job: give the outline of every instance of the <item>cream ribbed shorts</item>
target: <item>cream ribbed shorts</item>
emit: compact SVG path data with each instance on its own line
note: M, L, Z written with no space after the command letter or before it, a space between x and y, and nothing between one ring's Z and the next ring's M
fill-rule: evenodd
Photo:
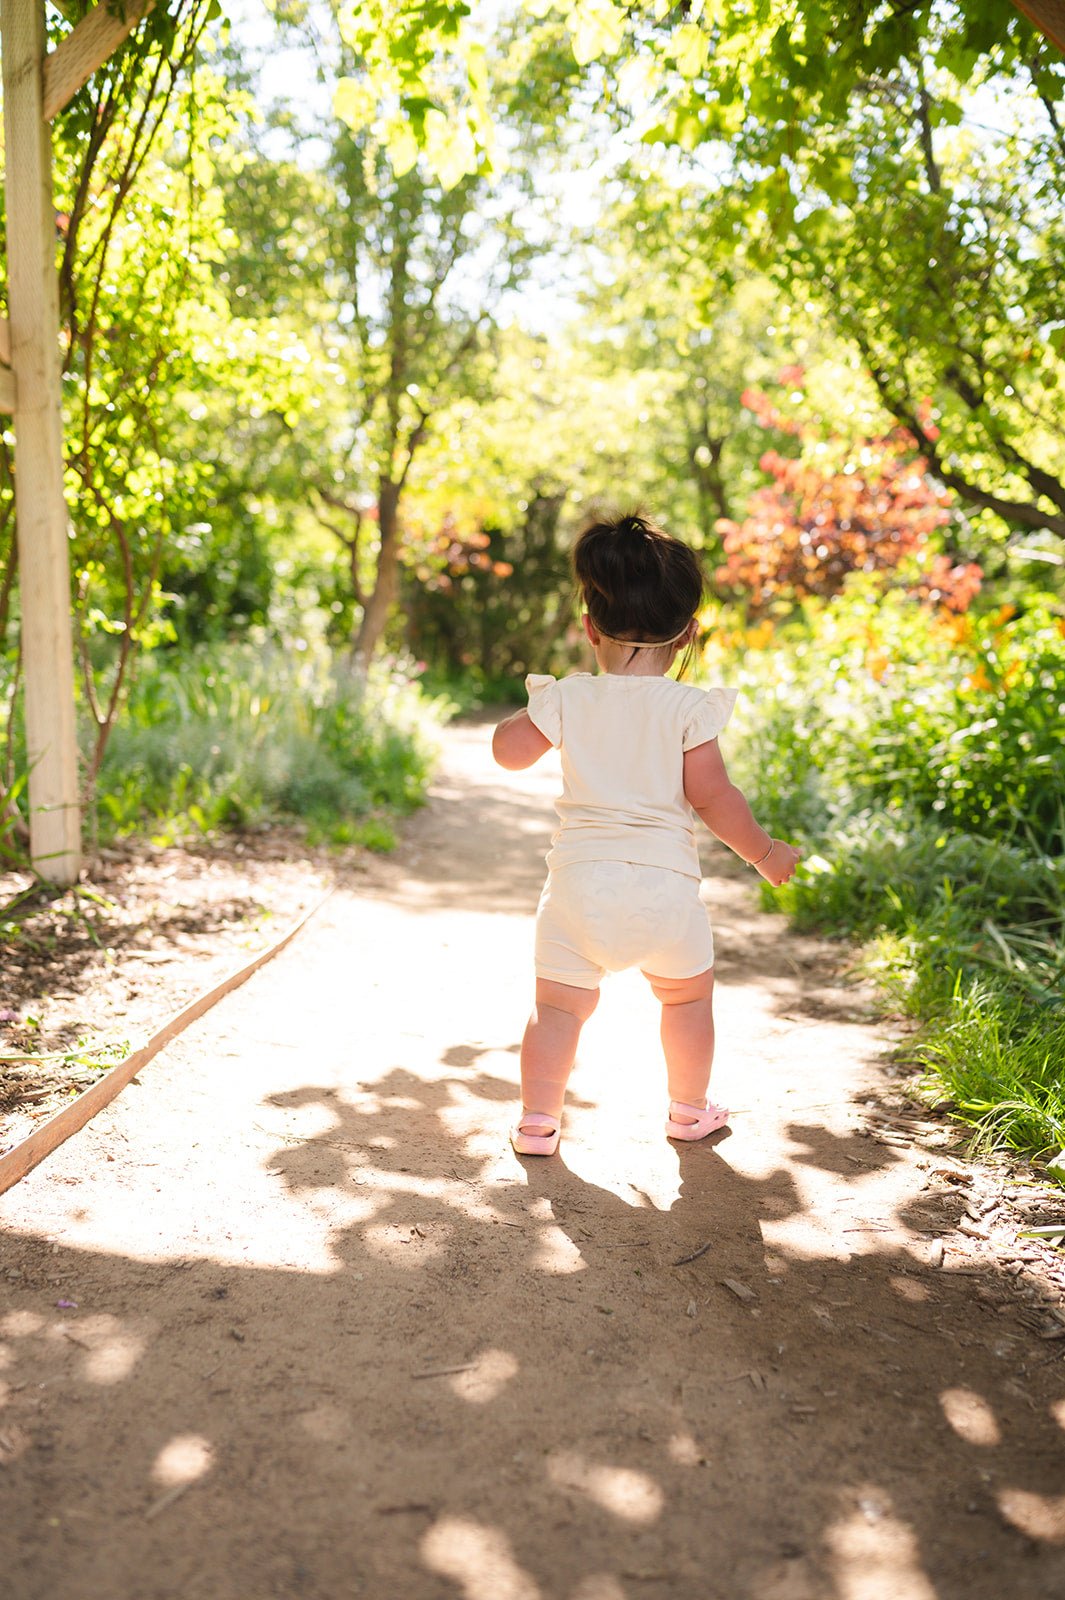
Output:
M699 898L699 880L673 870L614 861L571 862L550 872L540 899L536 923L535 970L538 977L582 988L597 989L605 972L637 967L652 976L679 979L693 977L714 965L713 935L707 909Z

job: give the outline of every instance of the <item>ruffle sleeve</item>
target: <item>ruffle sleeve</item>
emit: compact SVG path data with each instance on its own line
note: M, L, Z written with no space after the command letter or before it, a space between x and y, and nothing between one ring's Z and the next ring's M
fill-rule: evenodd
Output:
M717 687L700 693L690 709L683 729L682 748L686 751L717 738L729 721L738 695L738 690L721 687Z
M556 748L560 745L562 734L561 697L559 684L553 676L529 674L524 681L528 697L528 715L533 723Z

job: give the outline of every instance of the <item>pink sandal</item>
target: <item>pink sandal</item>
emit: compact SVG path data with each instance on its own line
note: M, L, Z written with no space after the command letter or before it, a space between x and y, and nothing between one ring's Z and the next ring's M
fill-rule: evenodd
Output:
M514 1152L524 1155L551 1156L557 1151L560 1138L560 1119L543 1113L524 1113L509 1135Z
M667 1137L675 1140L692 1141L699 1140L728 1124L729 1112L727 1108L709 1104L705 1108L671 1100L665 1128ZM674 1119L677 1112L696 1119L690 1123L680 1122Z

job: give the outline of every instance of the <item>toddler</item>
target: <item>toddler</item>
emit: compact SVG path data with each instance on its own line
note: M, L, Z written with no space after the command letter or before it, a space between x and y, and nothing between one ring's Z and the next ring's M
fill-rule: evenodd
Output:
M727 1123L729 1112L706 1099L713 1056L713 939L708 914L699 896L701 874L694 834L695 815L774 886L792 878L801 852L764 831L726 772L717 738L729 720L737 692L722 688L703 690L665 676L680 652L692 655L704 583L695 553L639 515L589 524L574 546L574 569L584 608L583 621L600 673L527 677L528 707L500 722L493 735L493 757L508 770L526 769L552 746L560 748L564 791L556 804L560 822L547 857L548 875L536 916L535 1005L523 1038L521 1054L522 1113L510 1136L517 1153L549 1156L558 1149L564 1099L582 1025L594 1010L603 973L638 965L662 1006L661 1032L670 1101L665 1133L675 1140L699 1140Z

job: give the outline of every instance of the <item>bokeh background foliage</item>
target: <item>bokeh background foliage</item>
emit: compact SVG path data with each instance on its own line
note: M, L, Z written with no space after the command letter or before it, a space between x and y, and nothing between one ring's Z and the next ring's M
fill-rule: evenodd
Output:
M395 816L423 798L435 722L457 705L518 695L523 673L584 665L567 574L567 548L590 503L641 504L700 550L709 585L700 671L745 689L730 755L771 826L805 842L808 864L783 897L794 918L859 939L891 1005L920 1019L912 1047L929 1087L987 1138L1051 1157L1062 1145L1065 642L1065 324L1059 281L1065 250L1065 62L1020 13L982 0L920 0L902 10L821 0L469 3L465 0L171 0L155 8L56 121L56 235L82 755L89 842L132 833L168 838L287 819L330 841L388 848ZM25 867L26 802L10 432L0 436L0 847L13 870ZM74 0L47 13L53 43L88 9Z

